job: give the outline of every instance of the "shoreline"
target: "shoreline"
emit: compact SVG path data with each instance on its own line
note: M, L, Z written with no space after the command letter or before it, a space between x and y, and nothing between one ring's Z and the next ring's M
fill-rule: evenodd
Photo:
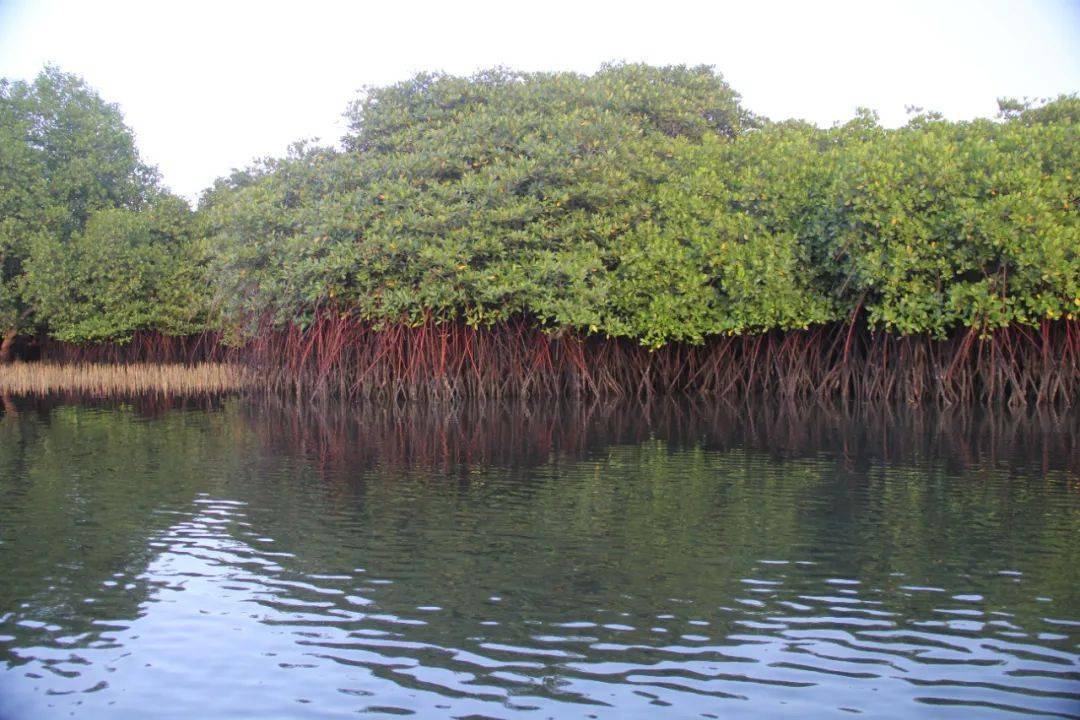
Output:
M144 393L210 394L251 389L304 398L333 397L348 401L389 400L481 401L506 398L646 398L680 396L724 400L773 397L792 402L984 404L1071 406L1080 398L1080 320L1047 321L1035 327L1013 326L984 336L970 330L945 339L874 332L864 325L830 324L799 330L709 338L700 345L673 343L652 350L628 339L549 333L523 320L479 328L456 322L377 327L333 312L320 313L308 327L269 328L243 345L226 346L216 337L177 338L145 334L124 345L44 344L41 360L0 365L0 392L41 395L56 392L83 392L90 395L130 395Z

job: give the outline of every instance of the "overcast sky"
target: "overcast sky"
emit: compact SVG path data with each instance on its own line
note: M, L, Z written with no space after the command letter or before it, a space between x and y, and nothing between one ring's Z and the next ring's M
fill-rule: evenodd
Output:
M108 99L120 105L147 161L157 165L169 187L192 199L215 178L260 156L281 154L291 141L308 136L335 143L343 131L341 113L360 86L391 83L425 69L464 73L499 64L523 70L594 70L604 61L619 60L714 65L741 94L748 108L773 118L800 117L825 125L850 117L859 105L877 109L887 124L902 123L908 104L938 110L953 118L994 115L998 96L1047 96L1080 91L1080 0L950 0L879 2L652 1L603 2L551 0L485 2L398 0L363 2L185 0L181 2L118 1L0 0L0 77L30 78L47 62L83 76Z

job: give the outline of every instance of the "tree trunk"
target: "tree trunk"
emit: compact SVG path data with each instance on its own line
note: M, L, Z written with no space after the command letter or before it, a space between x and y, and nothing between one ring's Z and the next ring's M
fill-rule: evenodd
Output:
M0 363L6 363L11 362L14 343L17 334L17 330L13 328L5 331L0 342Z

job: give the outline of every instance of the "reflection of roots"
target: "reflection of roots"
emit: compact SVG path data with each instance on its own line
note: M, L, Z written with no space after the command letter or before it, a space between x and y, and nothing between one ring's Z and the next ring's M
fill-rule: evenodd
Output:
M157 417L174 410L222 411L231 414L273 451L314 461L323 471L353 475L372 467L392 471L435 471L440 474L467 476L470 469L488 467L518 468L545 465L563 458L580 459L602 452L614 445L635 445L652 440L719 451L745 448L784 458L830 456L854 471L875 464L914 464L937 458L959 473L980 468L992 473L1016 468L1026 472L1065 471L1080 490L1080 410L1048 407L998 408L870 403L850 407L818 402L738 402L666 397L523 400L519 398L458 402L310 402L268 393L245 398L148 394L121 399L88 400L80 395L21 400L39 412L71 401L104 407L122 406L144 417ZM8 418L10 399L1 397Z
M142 333L129 345L83 347L48 342L41 352L50 361L191 362L211 360L244 360L254 365L268 389L308 396L326 394L349 398L485 399L511 397L650 397L674 393L726 398L768 394L793 401L825 397L844 404L877 401L961 403L1070 404L1080 397L1080 321L1044 321L1040 326L1004 328L984 337L969 331L944 340L870 332L862 322L819 326L809 330L714 338L699 346L672 344L651 352L630 340L545 334L523 319L479 330L458 322L375 327L344 313L324 311L307 327L274 328L269 324L243 348L225 348L212 333L181 339Z
M536 402L513 400L445 404L421 402L310 403L268 396L239 404L264 443L287 454L303 454L327 470L359 471L366 468L460 472L479 466L517 467L543 465L562 457L581 458L614 445L634 445L654 439L674 445L696 445L715 450L754 449L782 457L816 457L825 452L852 469L875 462L916 463L932 457L943 459L956 469L1019 467L1037 471L1080 470L1080 430L1075 409L1059 412L1047 408L985 412L979 408L949 409L875 403L844 410L826 404L757 402L749 404L667 398L606 400L591 399Z

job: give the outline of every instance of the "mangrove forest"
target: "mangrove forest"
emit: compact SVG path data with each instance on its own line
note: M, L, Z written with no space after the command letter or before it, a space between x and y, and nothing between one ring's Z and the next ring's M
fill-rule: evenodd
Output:
M710 67L611 64L592 74L487 70L468 77L426 73L390 86L365 88L345 110L348 131L337 145L298 141L284 157L263 159L214 182L193 207L169 191L142 157L119 109L76 76L48 66L33 81L0 81L0 361L35 358L60 362L238 363L268 388L306 395L444 397L655 395L675 392L740 397L765 391L796 398L1072 403L1080 394L1080 101L1076 94L1039 101L1001 100L998 118L959 121L917 110L903 127L886 127L868 110L830 128L760 116Z

